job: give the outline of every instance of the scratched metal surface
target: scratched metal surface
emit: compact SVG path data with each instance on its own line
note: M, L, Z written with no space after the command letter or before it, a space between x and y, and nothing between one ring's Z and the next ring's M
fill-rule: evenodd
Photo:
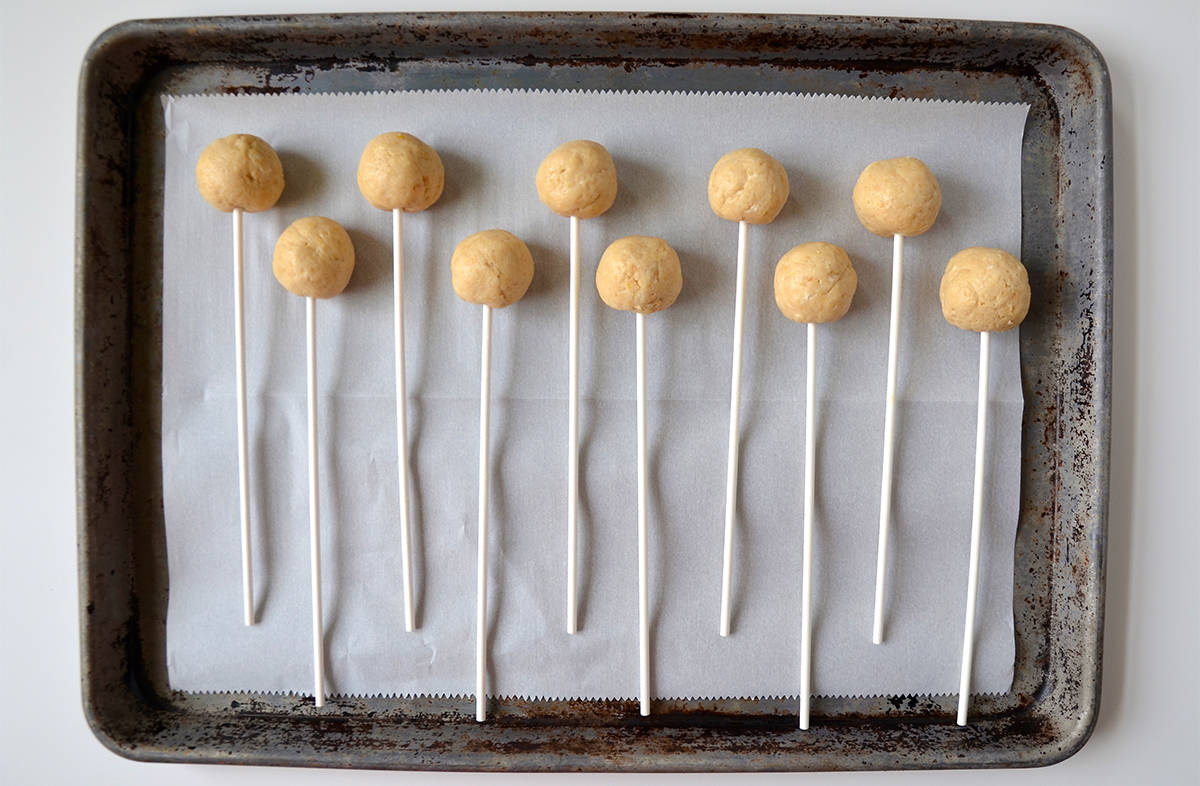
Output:
M1031 766L1054 763L1078 750L1090 733L1098 709L1103 614L1111 370L1112 213L1110 88L1105 63L1089 41L1064 28L1006 23L792 16L574 14L495 15L471 13L198 19L128 22L101 35L85 58L79 92L76 335L78 533L84 708L97 737L120 755L146 760L411 769L560 770L811 770ZM1023 154L1023 259L1029 267L1034 301L1022 331L1022 372L1025 394L1021 512L1016 541L1014 596L1017 654L1012 692L973 700L973 724L962 730L954 724L955 696L893 696L814 700L812 730L796 729L794 700L661 701L650 718L640 718L635 702L497 700L489 723L474 722L472 697L338 699L318 712L309 699L255 694L185 695L167 689L164 639L167 592L160 462L162 93L298 92L465 87L796 91L1031 103Z

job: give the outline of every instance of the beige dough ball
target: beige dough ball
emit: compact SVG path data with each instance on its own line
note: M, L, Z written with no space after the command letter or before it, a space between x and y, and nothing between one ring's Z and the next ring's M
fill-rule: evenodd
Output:
M472 234L460 242L453 253L451 263L452 284L457 295L465 301L497 308L503 308L519 300L527 291L532 281L534 270L533 258L527 246L518 238L505 230L491 229Z
M284 188L283 166L272 147L263 139L247 134L234 134L214 141L205 148L198 159L195 171L198 187L204 199L221 211L228 212L239 209L249 212L259 212L271 208L278 200Z
M613 242L603 253L596 272L596 285L602 300L613 309L649 314L665 309L674 303L682 289L682 273L678 255L664 240L655 237L629 236Z
M950 259L941 282L940 295L944 317L952 324L965 330L997 332L1005 331L1021 323L1029 309L1031 295L1027 272L1019 260L1002 250L982 247L970 247L959 252Z
M921 160L911 157L903 157L876 161L866 167L860 175L853 190L853 205L860 221L871 233L886 237L895 235L914 236L926 232L933 224L940 209L942 198L939 184L931 170Z
M444 170L442 162L436 151L416 137L406 133L390 132L376 136L368 143L361 156L357 173L358 187L365 198L376 208L389 211L399 209L405 212L419 212L431 206L441 196L444 186Z
M846 252L838 246L827 242L810 242L793 247L780 259L775 270L774 289L776 302L783 315L797 323L823 323L838 320L847 313L857 286L857 275Z
M719 217L733 221L745 221L752 224L765 224L774 220L784 206L789 194L789 185L786 171L778 161L764 151L754 148L743 148L728 153L721 157L711 171L708 183L708 197L711 208Z
M315 216L297 219L281 235L276 244L273 259L273 272L278 282L294 294L305 297L330 298L340 293L346 286L354 269L355 255L350 237L339 223L324 217Z
M617 191L617 178L614 162L606 148L594 141L577 140L561 144L541 162L536 174L536 185L540 200L558 215L582 218L592 218L600 215L609 209L615 200Z

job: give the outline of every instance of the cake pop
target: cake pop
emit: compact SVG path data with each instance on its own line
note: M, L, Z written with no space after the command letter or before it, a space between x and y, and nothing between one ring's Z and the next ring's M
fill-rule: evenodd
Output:
M482 337L480 410L477 557L476 702L476 721L486 721L487 625L487 549L489 470L489 443L492 310L505 308L518 300L526 293L533 277L534 263L528 247L518 238L505 230L491 229L470 235L458 244L451 259L452 286L461 300L482 306Z
M903 270L903 238L923 234L933 225L941 205L941 191L936 177L922 161L911 156L874 161L861 172L853 191L853 204L861 223L872 233L893 239L893 265L882 467L875 600L872 639L875 644L882 644L889 526L891 503L894 448L894 421Z
M756 148L744 148L729 152L720 158L711 171L708 183L708 195L710 206L719 217L738 222L738 235L733 347L726 485L726 498L721 599L720 636L728 636L730 629L734 521L736 513L741 376L748 224L767 224L776 218L786 202L789 192L787 173L782 165L770 155Z
M322 707L325 701L320 538L317 407L316 300L332 298L345 288L353 271L355 260L354 249L349 235L336 221L322 217L306 217L293 222L282 234L276 243L273 259L273 271L276 278L288 291L305 299L306 316L308 453L309 481L310 557L315 706Z
M247 134L233 134L210 143L199 156L195 171L197 184L203 198L220 211L233 214L235 372L240 515L243 586L243 622L248 626L254 624L253 579L250 528L246 387L245 377L243 212L260 212L275 205L285 187L282 163L272 147L259 137Z
M567 549L567 633L574 634L577 629L577 577L578 449L578 418L580 247L580 219L597 217L609 209L615 200L617 189L616 169L610 154L601 144L587 140L575 140L560 145L543 160L537 171L536 184L540 200L557 214L569 217L570 247L569 353L568 364L568 494Z
M440 197L444 186L444 170L440 158L434 149L409 133L388 132L374 137L366 146L360 158L357 180L360 191L371 205L392 213L394 294L394 335L398 476L404 616L406 632L415 628L412 570L407 423L407 398L405 370L403 213L427 210Z
M655 237L631 236L617 240L608 247L602 256L596 274L596 285L602 300L613 309L635 312L636 336L636 374L638 481L637 485L638 513L639 635L639 709L642 716L650 715L650 666L647 519L646 399L645 342L644 316L666 309L675 302L682 288L682 274L678 255L664 240Z
M939 288L943 314L949 323L960 328L980 332L978 405L970 551L957 721L959 726L967 724L975 632L975 616L982 529L982 500L986 453L987 411L989 376L990 333L1010 330L1020 324L1028 312L1031 296L1027 271L1015 257L1002 250L972 246L957 253L949 260Z
M809 729L811 690L812 621L811 616L812 538L815 505L816 449L816 324L836 321L847 313L857 286L857 275L846 252L834 244L822 242L810 242L792 248L780 260L775 270L774 289L776 302L781 312L792 321L807 324L804 510L803 525L801 611L801 673L799 723L801 729Z

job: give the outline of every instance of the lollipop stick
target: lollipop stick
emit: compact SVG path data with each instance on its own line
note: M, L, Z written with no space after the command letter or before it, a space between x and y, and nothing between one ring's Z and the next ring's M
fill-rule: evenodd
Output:
M236 382L237 434L238 443L239 501L241 536L244 624L249 626L254 624L254 613L249 504L245 354L243 217L241 208L234 208L233 213L234 290L234 310Z
M486 720L487 625L487 538L488 516L490 388L491 354L491 307L484 305L482 309L482 344L480 402L479 465L477 568L476 719L479 723Z
M734 334L727 465L726 500L722 579L720 636L728 636L730 631L730 603L732 568L733 532L735 514L738 470L740 393L745 292L748 224L740 220L738 231Z
M397 432L402 572L405 629L408 633L414 630L414 612L411 549L411 534L409 518L409 478L406 411L407 405L405 363L404 316L404 265L402 211L394 208L393 215L394 320L394 330Z
M987 429L987 404L989 381L989 332L980 332L980 355L976 445L969 569L957 720L958 726L966 725L967 721L973 653L978 571L980 559L983 485L985 465L985 449Z
M872 643L881 644L883 640L883 622L889 525L892 489L895 397L896 393L897 361L902 297L903 235L894 234L893 265L885 412L883 455L877 560L876 586Z
M322 601L321 588L321 574L317 429L316 323L315 299L309 296L306 301L307 387L309 490L310 524L310 552L315 705L319 707L325 705Z
M647 717L650 713L650 697L649 678L650 664L648 590L647 501L646 421L645 341L644 314L636 313L636 372L638 476L637 492L638 498L638 559L639 581L639 676L640 714Z
M802 587L801 672L801 686L799 728L806 731L809 727L811 684L811 581L812 569L812 537L814 510L816 410L815 402L816 352L816 323L808 323L807 328L806 402L805 429L804 500Z
M574 634L577 629L577 600L576 595L578 479L578 381L580 259L579 255L580 235L579 217L570 216L570 295L569 318L569 424L568 487L567 578L567 634Z

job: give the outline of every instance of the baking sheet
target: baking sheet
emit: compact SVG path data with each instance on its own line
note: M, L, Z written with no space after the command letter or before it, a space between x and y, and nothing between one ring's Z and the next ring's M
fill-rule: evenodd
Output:
M324 552L330 690L350 694L467 694L473 690L474 522L479 320L477 308L458 302L449 286L449 253L463 235L492 225L511 229L531 246L539 269L529 296L494 318L492 692L503 695L626 697L636 694L636 603L631 316L608 311L584 286L582 373L582 631L572 638L563 632L566 385L566 222L538 203L531 179L542 156L566 138L595 137L614 153L622 188L613 211L582 226L585 284L606 242L631 233L662 234L682 255L685 283L678 305L648 320L652 480L651 567L656 696L790 695L797 684L803 331L775 311L770 290L773 262L794 243L822 238L848 249L861 280L849 317L822 330L814 686L820 694L942 693L956 690L970 507L977 339L942 322L935 292L946 258L968 244L1020 249L1020 147L1026 107L793 96L468 92L168 99L164 234L163 475L171 593L167 635L170 684L180 690L310 690L302 303L274 284L269 250L287 222L316 212L342 220L357 245L358 268L346 294L320 306ZM917 154L937 171L946 198L932 232L909 241L888 643L869 644L891 242L867 234L853 216L848 193L861 166L877 157ZM447 193L431 211L406 219L410 406L421 629L403 634L400 613L391 350L390 216L367 206L353 183L358 154L371 135L389 129L413 131L439 149L447 166ZM271 140L283 158L289 186L276 210L246 217L251 464L260 625L247 630L240 624L227 217L202 203L191 179L195 158L209 140L238 130ZM736 229L710 213L703 190L709 167L723 152L742 145L763 146L787 166L794 195L775 224L752 229L744 378L742 473L733 637L717 637L725 443ZM1012 548L1019 494L1021 398L1014 332L993 341L991 464L975 683L978 691L1005 691L1012 676Z

